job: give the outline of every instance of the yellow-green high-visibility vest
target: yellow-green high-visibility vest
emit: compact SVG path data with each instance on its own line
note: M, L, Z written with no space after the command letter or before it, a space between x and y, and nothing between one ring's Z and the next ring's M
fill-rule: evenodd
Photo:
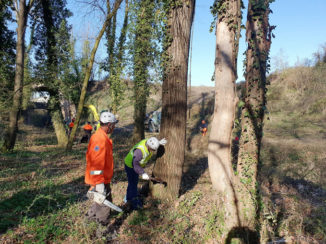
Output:
M149 160L152 156L152 152L149 152L148 148L146 146L147 139L144 139L138 143L130 150L128 154L125 158L125 163L129 168L133 168L132 162L133 158L133 154L135 149L140 149L142 153L143 156L141 162L140 160L140 165L141 167L145 167L145 166Z

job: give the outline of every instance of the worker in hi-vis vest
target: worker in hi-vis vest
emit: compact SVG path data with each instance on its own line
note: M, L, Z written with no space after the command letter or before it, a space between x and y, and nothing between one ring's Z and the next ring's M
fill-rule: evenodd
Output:
M130 202L132 209L139 209L143 207L141 201L138 197L138 191L137 187L139 174L143 180L150 180L149 175L144 171L144 167L151 158L153 153L157 151L160 145L164 146L167 141L164 137L160 142L156 137L150 137L152 138L142 140L133 147L125 158L125 170L127 174L128 181L127 192L124 200L125 203Z
M113 159L113 147L112 140L107 136L113 132L113 131L117 122L118 122L114 114L104 111L100 115L100 128L91 136L86 154L86 160L87 164L86 167L85 179L85 183L90 185L91 189L105 196L108 201L112 202L112 199L110 185L111 179L113 175L113 170L114 166ZM87 213L87 217L92 220L94 220L104 225L108 223L108 219L110 212L110 208L104 205L94 201Z

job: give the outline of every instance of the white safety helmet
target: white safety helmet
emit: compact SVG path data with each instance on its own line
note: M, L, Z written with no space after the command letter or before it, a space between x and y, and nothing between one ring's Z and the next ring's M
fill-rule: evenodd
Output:
M100 122L105 123L103 124L110 123L116 123L119 121L117 120L115 115L107 111L105 111L101 113L100 116Z
M161 144L162 145L164 146L166 143L167 141L164 137L163 139L159 141L156 137L150 137L147 141L146 143L148 147L155 151L157 151L157 150Z
M150 137L147 141L146 143L148 147L155 151L157 150L160 144L159 143L158 139L155 137Z

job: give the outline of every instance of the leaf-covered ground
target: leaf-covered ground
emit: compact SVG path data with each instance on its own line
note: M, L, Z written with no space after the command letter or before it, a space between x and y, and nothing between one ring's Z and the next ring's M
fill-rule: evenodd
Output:
M55 136L51 128L41 128L20 124L17 147L13 153L0 155L0 243L221 243L228 237L224 230L225 217L221 211L221 203L212 187L209 174L206 149L208 144L208 136L202 137L197 130L202 117L209 121L212 110L211 88L193 89L190 116L187 125L187 149L180 198L174 202L160 202L146 195L147 182L141 182L145 209L123 214L112 213L108 226L100 226L85 219L85 214L91 203L86 197L87 187L84 182L86 144L75 144L71 153L55 147ZM269 120L266 120L262 153L262 164L260 170L260 187L262 195L261 230L262 243L308 243L325 243L326 216L325 167L325 123L320 118L312 123L295 114L293 118L287 114L270 109ZM115 173L112 182L113 202L118 205L122 205L127 185L126 175L124 171L123 159L132 145L130 141L131 132L129 124L120 123L112 136L114 143ZM151 172L151 164L146 171Z

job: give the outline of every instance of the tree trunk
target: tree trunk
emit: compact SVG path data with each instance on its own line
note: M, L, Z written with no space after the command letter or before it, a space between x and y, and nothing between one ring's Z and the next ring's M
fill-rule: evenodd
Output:
M125 0L125 14L122 28L121 29L119 40L117 46L117 51L116 62L112 64L114 68L113 73L113 79L111 79L110 86L110 93L112 101L111 105L113 114L116 114L123 98L124 96L124 92L126 88L125 83L121 81L121 76L123 69L123 53L124 55L126 36L128 27L128 23L129 5L128 0Z
M59 101L60 100L54 97L56 96L51 96L51 101L48 103L54 103L53 106L53 108L50 113L52 122L55 132L57 140L58 146L61 147L66 147L68 139L64 125L62 122L63 120L60 106Z
M124 45L126 40L127 29L128 27L128 23L129 5L128 0L125 0L125 14L123 24L120 35L118 45L117 62L120 67L122 65L122 61L124 49Z
M133 143L136 143L143 139L145 135L144 120L144 119L146 115L146 108L148 92L148 88L147 79L141 80L136 76L135 78L134 91L135 100L134 105L134 122L135 126L133 132L133 137L132 139ZM143 66L142 70L147 73L147 66Z
M72 129L67 145L66 149L71 151L73 143L73 142L81 116L84 105L89 79L91 75L92 70L96 52L98 48L101 39L104 33L106 28L107 28L108 20L112 18L112 17L116 12L120 6L122 0L116 0L112 12L107 12L107 17L95 41L95 43L91 53L90 61L89 61L85 75L85 76L78 105L76 117L73 129ZM107 4L110 4L108 0L107 0Z
M246 60L246 86L245 105L242 112L241 119L241 124L242 128L239 149L237 171L238 171L240 180L247 191L241 193L247 196L241 203L242 215L242 222L251 229L255 229L256 225L256 217L259 210L257 207L257 171L259 160L260 148L262 135L264 112L266 101L266 73L268 56L271 42L271 32L272 28L269 24L268 16L270 11L269 6L269 0L254 0L249 2L246 31L246 37L248 45Z
M224 208L224 212L228 217L226 221L228 228L240 225L237 201L236 189L237 185L232 166L231 155L232 130L235 114L235 108L238 100L235 91L235 81L237 77L237 62L238 48L241 20L241 0L229 0L227 12L229 16L224 16L218 13L218 18L216 29L216 47L215 70L215 105L208 147L208 156L209 170L213 186L222 197L225 203ZM234 18L237 28L231 28L228 24L229 20Z
M114 68L115 50L116 29L117 21L117 11L112 18L112 22L110 28L110 32L108 38L108 44L107 42L108 48L108 56L109 54L108 61L108 68L109 76L110 78L111 77L114 72L113 70ZM109 81L110 81L110 79L109 77Z
M139 0L139 8L137 12L137 22L135 28L134 50L133 65L134 87L134 122L135 126L133 132L133 143L137 143L139 141L144 138L144 121L146 114L147 98L149 94L149 88L148 84L149 72L148 70L150 62L152 59L152 53L151 55L152 48L152 40L153 22L155 2L148 0Z
M46 29L47 45L46 51L47 57L47 67L49 71L48 78L54 81L58 81L58 57L56 51L57 41L55 35L54 16L51 7L51 2L48 0L41 0L44 21ZM62 110L61 103L61 92L60 92L62 85L60 81L52 83L58 83L57 87L54 88L51 93L51 99L52 109L50 114L57 139L58 145L60 147L64 147L67 145L68 139L65 129L63 118L61 111Z
M167 182L167 188L162 188L161 186L153 185L151 187L152 194L156 197L174 199L178 197L179 193L182 174L182 168L184 163L186 136L187 95L187 77L190 39L191 29L195 8L195 0L186 1L184 0L181 6L171 9L169 14L168 25L170 29L169 33L173 38L171 44L166 51L171 59L169 66L165 71L162 89L162 118L160 136L161 138L165 137L168 141L165 147L166 153L161 159L156 162L154 169L154 175L161 178Z
M13 102L10 112L9 117L9 123L4 140L4 143L2 147L2 151L12 150L14 147L16 139L16 135L18 128L18 117L21 107L23 86L24 70L24 64L25 44L24 46L26 24L27 22L28 14L32 0L30 2L28 6L26 6L26 0L19 0L19 9L16 9L17 13L16 12L17 27L16 31L17 31L16 56L15 81L14 87ZM15 7L18 8L18 6Z

